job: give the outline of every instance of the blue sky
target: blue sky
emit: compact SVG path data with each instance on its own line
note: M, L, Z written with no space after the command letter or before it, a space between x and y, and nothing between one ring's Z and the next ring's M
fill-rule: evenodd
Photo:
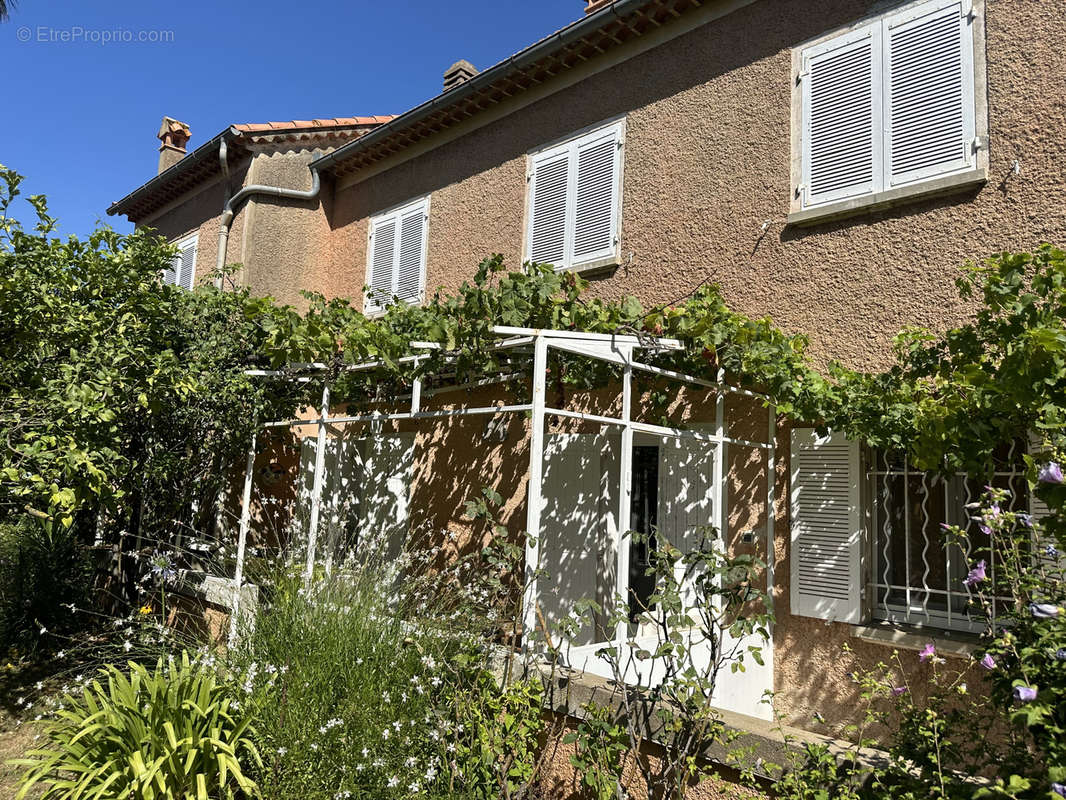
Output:
M440 92L443 70L460 57L483 69L583 15L583 0L356 0L333 3L295 3L272 0L238 3L147 0L19 0L8 22L0 24L0 49L8 66L0 142L0 162L27 176L22 192L48 194L51 213L60 219L60 233L84 236L102 219L123 232L132 228L123 218L106 217L106 207L155 174L158 157L155 135L165 114L189 123L192 131L191 151L232 123L399 113ZM105 42L106 36L139 36L141 31L150 37L167 30L170 42ZM15 216L32 219L23 202Z

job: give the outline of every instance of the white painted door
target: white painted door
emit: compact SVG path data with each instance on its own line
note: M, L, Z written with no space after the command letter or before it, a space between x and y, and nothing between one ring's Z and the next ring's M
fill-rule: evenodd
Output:
M601 567L601 545L606 528L601 512L601 437L588 434L551 434L546 437L542 493L540 565L543 572L539 579L540 609L554 642L570 649L593 644L596 640L596 625L586 616L572 636L562 636L560 626L582 600L597 601L603 577Z

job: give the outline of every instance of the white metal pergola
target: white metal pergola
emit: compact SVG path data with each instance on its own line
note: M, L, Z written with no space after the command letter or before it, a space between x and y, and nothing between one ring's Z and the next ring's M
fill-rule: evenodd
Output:
M614 596L625 598L629 591L629 549L622 542L631 499L633 437L635 433L705 442L715 449L712 502L715 528L725 532L728 522L724 499L726 451L730 445L765 451L767 470L765 505L766 589L771 599L774 582L775 408L767 396L725 383L724 371L719 370L714 381L656 366L634 357L639 353L644 357L683 349L680 341L665 338L495 326L492 332L501 338L494 350L532 349L530 403L422 410L422 397L510 381L530 375L523 371L491 376L474 382L423 391L421 378L413 378L411 394L394 397L393 401L409 400L409 410L402 412L378 412L329 417L330 387L324 384L318 417L265 423L260 429L316 425L317 438L307 540L306 581L311 579L316 561L324 475L327 429L330 425L521 413L531 414L525 549L526 590L523 599L523 648L530 647L537 624L545 452L545 420L550 416L600 424L621 433L617 520L611 544L615 553ZM549 350L592 359L621 367L621 416L615 417L552 407L546 401ZM633 376L636 371L716 391L714 432L650 424L632 419ZM728 437L725 419L725 397L729 393L761 400L768 408L767 441L761 442ZM235 637L244 571L245 552L251 518L251 506L256 436L252 436L244 479L231 612L230 638ZM253 370L246 374L265 377L274 376L305 381L312 380L308 375L326 371L325 364L300 364L283 371ZM416 363L430 358L428 351L441 349L439 343L411 341L412 354L399 360L403 363ZM622 648L628 637L624 620L615 627L613 643ZM344 372L368 371L383 366L379 361L344 366Z

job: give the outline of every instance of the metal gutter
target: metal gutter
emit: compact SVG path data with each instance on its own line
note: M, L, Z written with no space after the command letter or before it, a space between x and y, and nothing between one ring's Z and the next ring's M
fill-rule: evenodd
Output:
M216 277L216 287L222 289L221 269L225 266L229 233L237 204L254 195L260 195L301 200L312 200L317 198L321 185L320 175L316 166L312 163L309 167L312 175L312 187L308 190L298 190L281 187L253 184L244 187L226 200L220 219L216 267L219 272Z
M230 127L206 142L163 172L148 181L121 199L112 203L107 210L107 215L115 215L123 212L123 207L133 204L146 197L151 195L170 180L209 159L215 158L220 147L224 141L231 141L241 134Z
M558 51L601 27L611 16L620 21L624 12L651 4L648 0L615 0L608 5L578 20L491 67L459 85L430 99L361 137L312 162L311 167L325 170L354 154L372 146L414 123L421 121L440 108L452 105L474 94L510 72L520 70L533 64L545 56Z

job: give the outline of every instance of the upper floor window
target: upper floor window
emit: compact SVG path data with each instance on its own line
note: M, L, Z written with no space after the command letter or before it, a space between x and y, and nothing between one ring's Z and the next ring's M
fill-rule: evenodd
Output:
M619 258L623 122L619 120L531 154L528 181L528 217L526 259L535 263L551 264L557 269L591 269L617 263Z
M198 236L193 234L176 241L174 245L178 248L178 252L172 260L171 266L163 271L163 280L165 284L177 285L189 290L193 288L195 277L195 268Z
M925 0L901 8L803 48L798 54L794 101L799 103L798 126L793 142L793 161L798 163L792 219L834 213L981 180L984 176L981 138L985 127L978 111L978 74L975 41L977 15L973 0Z
M426 196L375 216L370 219L365 312L380 312L393 300L410 304L419 304L424 297L430 197Z

